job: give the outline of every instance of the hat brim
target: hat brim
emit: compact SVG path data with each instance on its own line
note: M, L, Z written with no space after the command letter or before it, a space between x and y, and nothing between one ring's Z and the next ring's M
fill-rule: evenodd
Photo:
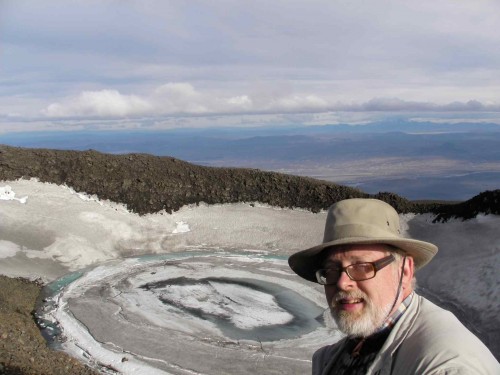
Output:
M384 244L391 245L400 249L414 259L415 270L418 270L427 264L434 256L439 249L434 244L418 240L403 238L384 238L368 239L365 237L352 237L332 241L304 250L297 252L289 257L288 262L291 269L300 276L305 279L313 282L317 282L315 273L321 266L323 259L323 250L335 246L357 244Z

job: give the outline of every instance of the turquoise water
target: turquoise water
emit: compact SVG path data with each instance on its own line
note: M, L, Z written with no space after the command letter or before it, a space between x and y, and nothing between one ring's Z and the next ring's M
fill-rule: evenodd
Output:
M47 284L44 288L47 293L48 291L48 295L54 295L58 293L65 287L73 282L77 280L82 276L83 276L86 271L85 270L82 270L78 271L67 274L51 283Z
M34 315L35 316L35 320L40 330L42 335L48 343L49 347L56 349L61 349L62 334L62 330L58 324L44 318L47 313L57 308L57 302L52 298L62 291L66 287L83 276L89 269L87 268L67 274L60 278L44 286L38 298Z

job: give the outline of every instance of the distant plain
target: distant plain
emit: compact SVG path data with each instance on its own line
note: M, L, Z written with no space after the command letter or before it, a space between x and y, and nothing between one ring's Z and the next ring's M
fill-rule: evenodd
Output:
M417 123L409 121L361 125L292 126L284 127L189 129L123 131L86 131L11 133L0 135L0 143L15 146L38 148L85 150L92 149L107 153L146 153L161 156L169 156L204 166L254 168L316 178L358 188L367 193L392 192L412 200L467 200L483 191L499 189L500 185L500 125L486 123L476 124Z

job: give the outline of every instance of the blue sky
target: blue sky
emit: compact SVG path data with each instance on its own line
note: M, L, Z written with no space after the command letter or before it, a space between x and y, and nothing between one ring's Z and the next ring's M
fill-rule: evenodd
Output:
M166 129L175 127L248 126L299 124L363 123L381 119L395 113L414 119L439 119L500 122L500 1L469 1L384 1L336 0L314 1L232 1L46 0L0 0L0 133L41 130L121 129Z

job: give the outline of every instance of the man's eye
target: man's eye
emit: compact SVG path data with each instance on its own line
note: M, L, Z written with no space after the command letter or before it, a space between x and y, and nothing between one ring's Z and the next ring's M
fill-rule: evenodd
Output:
M352 267L361 267L365 265L367 263L360 263L362 262L358 263L351 264Z
M327 268L328 270L329 271L334 272L338 272L343 269L341 268L343 267L338 266L331 266Z
M331 277L339 274L340 270L337 268L327 268L329 269L325 269L324 274L327 277Z
M372 270L372 265L369 263L358 263L360 264L356 264L352 265L352 268L356 269L356 271L361 271L368 272Z

